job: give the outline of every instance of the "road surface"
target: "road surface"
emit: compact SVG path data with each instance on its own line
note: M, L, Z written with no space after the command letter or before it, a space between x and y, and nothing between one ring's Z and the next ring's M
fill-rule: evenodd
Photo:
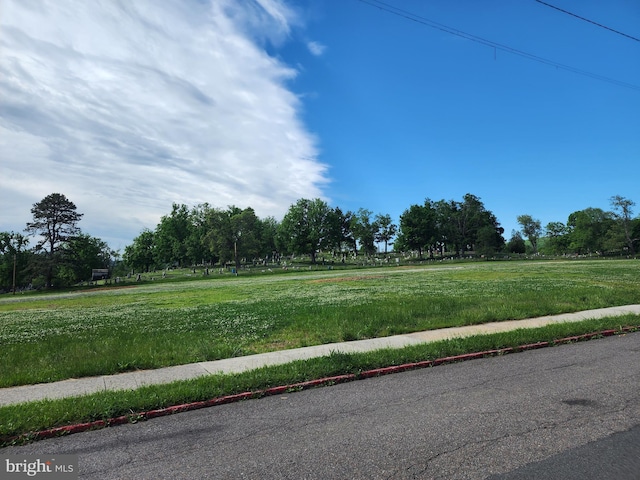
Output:
M78 434L0 450L0 455L39 454L78 454L81 479L295 479L538 479L640 479L640 332L626 335L431 368L194 411L134 424Z

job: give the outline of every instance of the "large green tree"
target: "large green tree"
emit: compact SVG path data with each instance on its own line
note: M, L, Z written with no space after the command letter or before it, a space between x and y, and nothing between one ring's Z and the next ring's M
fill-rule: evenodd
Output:
M507 244L507 251L511 253L524 254L526 250L525 242L520 232L516 230L512 230L512 235L510 239Z
M599 208L594 208L590 207L580 211L573 212L568 218L567 225L570 231L569 235L570 241L570 250L579 254L604 253L607 238L607 234L611 229L615 222L612 212L606 212Z
M184 266L193 262L188 254L188 240L192 234L192 227L191 216L188 207L183 204L180 205L173 203L171 214L163 216L156 228L154 238L156 249L156 256L160 264Z
M538 240L540 237L542 230L541 224L540 220L534 219L531 215L525 214L517 216L517 221L521 226L523 235L528 239L532 247L534 254L538 252Z
M277 243L277 234L279 226L279 222L273 216L269 216L261 220L260 235L261 255L266 259L270 258L273 261L278 261L279 255L279 249Z
M440 250L442 256L448 248L457 252L462 244L462 240L456 222L452 221L457 214L458 208L458 202L453 200L447 201L443 199L436 202L431 202L431 206L435 214L435 230L436 234L434 240L434 247Z
M311 262L315 264L318 252L335 247L336 239L340 237L340 223L337 219L335 211L323 200L317 199L301 199L291 206L281 222L279 230L279 236L282 243L290 252L298 254L308 254L311 258Z
M149 229L145 229L134 239L132 244L125 247L123 259L126 266L136 272L149 272L156 264L156 257L155 252L156 248L155 241L155 233Z
M431 247L435 242L438 236L436 220L436 214L431 202L428 198L423 205L412 204L400 217L399 235L395 243L400 250L416 250L422 259L425 248L431 250Z
M332 246L334 255L338 254L342 256L343 263L349 253L357 254L357 240L353 228L356 221L356 214L351 211L344 212L337 206L333 211L332 220L333 224L329 229L333 237L329 242Z
M636 251L635 245L640 239L634 235L633 229L632 208L636 204L631 200L616 194L616 196L611 197L610 202L614 209L614 218L623 234L626 247L631 255L634 256Z
M504 238L502 235L503 229L497 225L497 221L493 222L488 222L479 228L476 234L474 249L476 253L487 257L503 249L505 243Z
M547 240L544 251L554 255L567 253L569 246L570 239L569 236L569 230L566 225L561 222L549 222L545 228Z
M466 250L470 249L484 255L500 250L504 247L503 229L492 212L486 209L478 197L466 193L462 202L441 200L436 202L427 199L423 205L413 205L403 213L400 219L400 229L396 244L399 249L408 249L417 250L421 258L424 249L428 248L432 256L434 250L440 249L443 255L446 248L453 250L458 257Z
M230 207L226 210L215 208L208 211L206 217L206 230L205 241L213 257L223 265L233 261L234 259L234 246L233 235L230 218L234 215L240 214L242 210L237 207Z
M249 207L244 210L231 205L227 210L212 209L207 214L207 233L205 237L210 249L222 264L230 262L235 263L236 271L240 268L241 258L253 259L262 255L266 249L272 250L274 242L266 238L273 226L269 222L263 223L256 215L254 210Z
M25 231L31 235L39 237L36 246L36 251L44 250L46 255L42 267L46 288L51 287L55 272L61 260L59 254L62 245L81 231L77 225L83 215L77 212L77 206L61 193L52 193L33 205L31 212L33 216L33 220L27 223Z
M444 241L453 246L457 256L469 249L485 254L501 249L504 245L503 229L492 212L486 209L480 198L468 193L463 196L462 202L451 201L447 202L442 201L437 204L438 229L442 234Z
M375 222L378 228L376 230L375 241L384 243L384 253L387 254L388 246L393 244L391 241L395 236L397 232L398 226L392 222L391 216L388 214L377 214L375 218Z
M188 234L185 239L186 245L185 255L188 263L195 264L213 263L214 259L206 240L207 230L207 216L211 209L208 203L198 205L191 209L189 216Z
M191 210L184 204L173 204L171 213L162 217L155 230L154 240L155 244L155 255L159 264L185 266L199 264L215 260L215 254L211 249L211 244L209 236L210 218L214 210L206 203L195 206Z
M375 245L375 240L378 229L378 225L372 218L373 212L367 209L360 208L356 214L352 217L351 229L354 237L359 244L361 252L368 257L374 254L376 250Z
M230 217L230 222L232 238L234 245L234 260L237 272L240 267L240 263L241 259L251 260L260 257L262 244L261 245L262 224L252 207L249 207Z
M92 269L109 269L111 266L113 253L107 243L100 239L89 235L80 233L67 241L64 245L61 251L63 262L60 268L59 276L63 277L64 283L68 285L91 279Z

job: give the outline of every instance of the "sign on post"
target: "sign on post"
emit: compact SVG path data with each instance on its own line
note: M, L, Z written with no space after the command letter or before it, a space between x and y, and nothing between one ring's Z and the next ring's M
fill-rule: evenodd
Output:
M104 280L108 278L109 278L109 269L92 269L92 276L91 280L93 281L100 280Z

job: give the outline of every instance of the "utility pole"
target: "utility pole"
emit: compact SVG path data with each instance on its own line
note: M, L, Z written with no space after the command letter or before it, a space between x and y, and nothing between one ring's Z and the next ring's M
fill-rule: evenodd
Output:
M237 249L237 239L235 239L234 242L234 256L235 268L236 276L238 276L239 265Z

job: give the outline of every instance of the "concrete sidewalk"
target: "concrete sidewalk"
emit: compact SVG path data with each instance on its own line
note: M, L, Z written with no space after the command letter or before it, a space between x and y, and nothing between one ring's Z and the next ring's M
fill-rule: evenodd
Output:
M397 348L447 339L502 332L525 328L534 328L556 323L573 322L592 319L630 314L640 315L640 305L629 305L580 312L513 321L494 322L478 325L448 328L380 338L348 342L321 345L220 360L168 367L154 370L145 370L105 376L72 379L51 383L6 388L0 389L0 406L45 399L56 399L84 395L106 390L128 390L147 385L168 383L218 373L237 373L262 367L329 355L333 352L349 353L370 351L388 348Z

